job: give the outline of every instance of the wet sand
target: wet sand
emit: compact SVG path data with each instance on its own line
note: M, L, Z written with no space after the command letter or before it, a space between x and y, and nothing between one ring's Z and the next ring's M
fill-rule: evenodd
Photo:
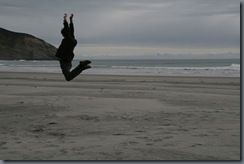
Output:
M132 76L82 75L70 82L66 82L62 74L22 73L8 73L0 72L0 159L7 160L240 160L240 78L168 77Z

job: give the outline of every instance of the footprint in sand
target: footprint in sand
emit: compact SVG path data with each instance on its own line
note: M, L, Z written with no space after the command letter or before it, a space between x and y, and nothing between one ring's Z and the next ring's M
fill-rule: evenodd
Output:
M0 142L0 146L7 144L7 142Z
M48 125L53 125L57 124L57 122L49 122Z
M173 138L173 136L165 136L164 139L169 139Z
M198 144L193 144L188 147L191 147L202 146L204 144L196 143Z
M66 135L63 133L57 133L53 132L55 133L48 133L49 135L54 136L64 137Z
M63 154L67 154L69 152L65 149L61 149L60 152Z

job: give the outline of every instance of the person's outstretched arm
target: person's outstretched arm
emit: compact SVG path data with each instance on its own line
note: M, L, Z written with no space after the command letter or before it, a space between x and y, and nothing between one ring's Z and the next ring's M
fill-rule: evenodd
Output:
M70 19L70 30L69 28L71 37L75 38L74 34L74 30L73 19L73 14L71 14Z
M63 23L66 37L70 37L70 31L69 26L67 20L67 15L65 12L64 16L64 20Z

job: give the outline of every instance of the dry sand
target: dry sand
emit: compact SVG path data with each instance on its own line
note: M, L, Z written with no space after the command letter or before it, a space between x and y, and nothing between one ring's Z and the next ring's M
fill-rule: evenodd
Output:
M0 159L7 160L240 160L240 78L169 77L118 76L81 75L69 83L65 81L62 74L16 73L5 73L1 72L0 78Z

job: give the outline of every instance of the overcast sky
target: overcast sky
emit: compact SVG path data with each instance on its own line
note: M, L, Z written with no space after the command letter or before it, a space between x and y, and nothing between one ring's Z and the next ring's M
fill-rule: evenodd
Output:
M78 57L108 57L113 56L136 57L143 57L182 58L186 57L201 58L238 58L240 51L240 0L0 0L0 13L1 27L9 30L31 34L44 40L58 47L62 39L60 32L62 27L63 13L74 14L75 33L78 43L75 52Z

